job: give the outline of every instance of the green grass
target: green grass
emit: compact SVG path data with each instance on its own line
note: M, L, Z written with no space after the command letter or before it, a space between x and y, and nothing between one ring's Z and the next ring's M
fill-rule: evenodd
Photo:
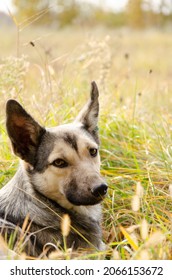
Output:
M17 167L18 161L11 153L10 144L5 131L5 102L10 98L15 98L21 102L42 125L53 126L71 121L89 97L90 81L95 80L100 88L100 121L99 126L101 141L102 174L106 177L109 187L108 195L103 204L103 219L102 223L104 240L108 247L106 253L90 253L82 251L72 257L82 259L172 259L171 237L172 199L169 189L172 179L172 149L171 145L172 111L172 88L171 75L172 39L170 34L156 31L148 31L143 33L112 30L67 29L62 31L29 28L20 33L20 40L17 46L20 56L17 60L14 56L17 51L14 42L16 36L11 29L11 41L5 37L5 32L0 31L4 39L0 47L1 53L5 53L0 65L4 73L0 77L0 183L1 188L13 175ZM58 251L50 255L51 259L71 258L70 251L67 247L66 251ZM141 183L141 194L137 182ZM34 42L34 48L29 42ZM27 257L21 255L21 259ZM14 251L18 252L15 246Z

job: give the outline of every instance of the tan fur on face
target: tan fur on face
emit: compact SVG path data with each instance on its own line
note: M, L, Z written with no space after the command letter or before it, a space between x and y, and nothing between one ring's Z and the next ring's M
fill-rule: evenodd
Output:
M90 211L85 210L88 208L92 209L95 207L89 206L76 206L70 203L67 199L65 195L65 187L70 181L72 176L75 177L76 181L80 183L83 188L81 191L90 192L89 179L93 185L97 183L101 183L102 181L100 174L100 159L99 154L95 157L91 157L89 151L90 148L94 148L98 149L98 145L88 136L83 132L83 134L78 123L78 126L71 124L72 125L66 125L55 128L52 129L57 138L53 150L49 156L48 160L49 164L47 169L41 174L35 174L34 177L35 184L39 187L40 191L47 197L55 201L63 207L69 209L74 209L77 211L84 211L84 213L91 215ZM77 136L77 141L78 151L76 151L68 144L67 144L63 138L66 132L71 133ZM69 163L69 166L65 168L58 168L52 165L53 160L59 159L63 159ZM97 215L100 216L99 206L97 206L97 211Z

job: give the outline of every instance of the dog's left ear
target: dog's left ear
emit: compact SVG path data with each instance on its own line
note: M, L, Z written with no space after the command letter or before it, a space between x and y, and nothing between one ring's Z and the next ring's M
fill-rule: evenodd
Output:
M41 137L45 133L45 129L38 124L24 109L17 101L11 99L7 102L6 107L6 125L8 134L12 144L12 146L14 153L22 159L34 166L36 155L37 149L39 145Z
M98 135L98 128L97 123L98 125L99 106L99 100L98 102L99 93L98 88L95 82L93 81L91 84L90 100L89 101L80 112L76 119L74 120L77 122L81 122L86 130L94 137L97 142L99 142Z

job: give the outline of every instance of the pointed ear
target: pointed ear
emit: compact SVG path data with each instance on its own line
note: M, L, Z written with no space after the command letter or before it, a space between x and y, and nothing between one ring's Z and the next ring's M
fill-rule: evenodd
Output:
M13 100L9 100L6 105L6 125L8 134L11 141L14 153L22 159L29 163L33 166L35 162L35 157L38 146L40 142L40 140L45 131L45 129L40 126L23 108L17 101Z
M76 119L74 120L77 122L81 122L86 130L94 137L97 142L99 142L98 137L98 128L97 123L98 125L99 106L99 100L98 102L99 93L98 88L95 82L93 81L91 84L90 100L89 101L80 112Z

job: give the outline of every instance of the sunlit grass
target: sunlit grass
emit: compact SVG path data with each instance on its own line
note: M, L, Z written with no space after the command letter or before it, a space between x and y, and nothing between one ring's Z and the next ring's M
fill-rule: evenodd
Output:
M172 259L171 237L172 199L169 188L172 181L171 171L172 167L171 131L172 125L172 85L170 73L172 67L170 57L172 57L171 36L167 33L150 32L129 34L125 31L113 31L101 30L94 31L88 30L77 30L51 31L36 29L21 34L19 49L20 53L28 56L12 61L4 58L0 66L5 70L0 78L1 97L0 104L0 183L1 187L12 177L16 170L18 161L11 151L5 128L5 102L10 98L14 98L20 101L23 105L42 125L53 126L72 121L89 96L90 81L96 80L100 90L100 118L99 127L101 142L102 174L106 177L109 187L108 195L103 204L103 219L102 224L104 241L107 245L107 250L103 252L89 252L85 251L73 252L68 248L51 253L49 259L106 259ZM6 48L6 55L10 55L14 51L9 44ZM142 195L138 194L138 183L142 187ZM11 237L10 249L12 249L13 237ZM34 41L35 47L28 43ZM44 253L41 258L46 258ZM15 245L13 250L17 251ZM4 48L3 44L0 48Z

